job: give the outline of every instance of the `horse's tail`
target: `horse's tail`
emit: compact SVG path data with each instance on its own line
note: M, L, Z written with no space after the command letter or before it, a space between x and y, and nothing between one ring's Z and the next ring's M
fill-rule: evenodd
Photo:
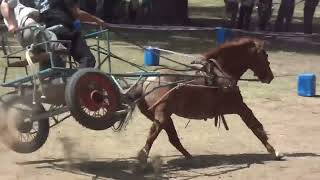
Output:
M143 83L139 84L137 84L126 93L126 102L122 105L127 107L124 108L128 108L128 111L122 119L123 120L120 120L118 124L113 126L113 131L118 132L122 131L127 125L130 120L132 119L132 115L134 110L142 97L143 93Z
M136 104L135 102L139 101L142 97L143 93L143 83L138 83L140 84L136 84L135 87L130 90L129 91L127 94L130 100L131 102L132 100L132 103Z
M143 99L143 83L141 83L134 85L136 87L134 87L127 92L127 97L128 103L130 107L130 112L128 113L132 114L132 113L136 107L139 102Z

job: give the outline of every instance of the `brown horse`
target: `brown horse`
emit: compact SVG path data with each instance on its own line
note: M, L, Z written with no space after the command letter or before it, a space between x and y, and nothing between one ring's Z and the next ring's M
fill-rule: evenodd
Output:
M161 131L164 129L168 136L170 143L187 158L193 157L181 144L172 120L170 115L175 114L181 117L193 119L199 119L216 118L225 114L238 114L246 124L258 138L266 148L266 150L277 158L281 157L268 142L268 138L263 126L254 115L250 108L244 103L239 89L237 83L241 76L250 68L262 83L270 83L274 77L269 65L268 56L264 48L263 43L255 39L245 38L231 41L223 44L217 48L203 54L203 59L198 61L204 65L203 68L207 75L213 75L212 78L190 78L190 76L181 76L180 74L186 74L177 71L165 69L157 71L168 74L178 74L177 76L167 76L147 78L142 85L138 86L132 94L137 98L141 98L137 105L142 113L153 122L145 145L138 154L138 160L145 163L153 143ZM200 71L190 71L187 74L197 75ZM174 83L176 82L184 82L182 83Z

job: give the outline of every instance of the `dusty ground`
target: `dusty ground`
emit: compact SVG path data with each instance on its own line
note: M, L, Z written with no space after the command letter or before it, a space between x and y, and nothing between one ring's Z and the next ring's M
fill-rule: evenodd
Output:
M295 180L316 180L320 178L320 102L318 97L309 98L296 96L296 74L303 72L314 72L320 77L320 63L318 55L310 55L282 52L274 52L269 55L275 75L294 75L285 77L278 77L269 86L258 83L240 83L246 101L269 133L270 141L279 151L285 154L284 161L274 161L257 139L237 116L227 116L227 120L231 129L228 133L224 128L216 129L212 120L204 121L191 121L186 129L187 119L173 117L183 145L194 155L194 161L187 161L170 145L164 132L160 136L155 143L151 152L150 167L143 173L134 173L134 168L136 163L134 158L140 148L144 145L150 122L138 112L135 113L134 118L123 132L115 133L110 130L97 132L85 129L76 123L73 119L69 119L61 125L51 130L47 143L37 152L24 155L12 152L0 144L0 180L51 180L55 179L76 180L101 179L152 179L156 177L166 179L234 179ZM154 164L155 170L151 169Z

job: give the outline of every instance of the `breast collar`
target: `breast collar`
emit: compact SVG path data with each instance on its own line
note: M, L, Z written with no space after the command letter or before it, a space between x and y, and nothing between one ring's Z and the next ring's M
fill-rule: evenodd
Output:
M223 91L228 91L236 89L238 89L237 82L237 80L226 72L223 69L216 59L211 59L207 60L207 63L212 63L212 65L205 64L205 66L209 66L210 69L214 69L211 71L205 73L209 73L212 77L212 73L214 75L212 79L211 78L211 83L209 82L207 83L214 85L218 86L218 87L222 88ZM211 66L213 65L214 67ZM210 81L209 79L208 81Z

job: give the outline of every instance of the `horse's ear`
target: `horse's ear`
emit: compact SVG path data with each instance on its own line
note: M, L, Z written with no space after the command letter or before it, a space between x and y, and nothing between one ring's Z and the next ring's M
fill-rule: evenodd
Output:
M265 45L265 41L256 39L257 40L254 40L255 45L258 50L264 49Z
M247 45L249 45L248 49L249 53L254 54L257 52L258 48L258 46L259 46L257 41L253 41L249 44Z

